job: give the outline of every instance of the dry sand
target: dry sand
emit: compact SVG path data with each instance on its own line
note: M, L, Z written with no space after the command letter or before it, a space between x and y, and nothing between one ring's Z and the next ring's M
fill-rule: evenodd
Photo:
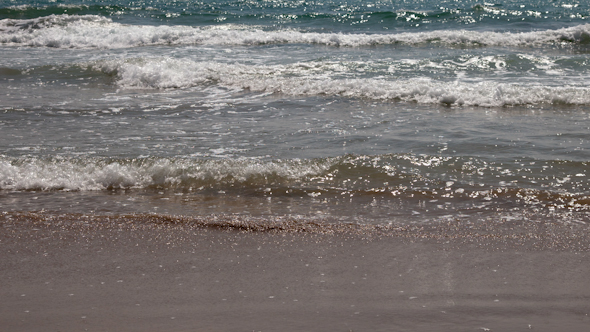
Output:
M242 220L239 227L226 221L171 219L156 222L148 216L108 218L104 217L70 216L53 217L35 214L4 215L0 220L0 331L143 331L524 331L590 331L590 261L586 235L571 240L571 232L578 234L579 228L553 227L550 236L546 226L522 232L519 240L512 236L479 231L460 232L449 227L434 229L409 228L368 230L357 227L321 227L314 224L255 229Z

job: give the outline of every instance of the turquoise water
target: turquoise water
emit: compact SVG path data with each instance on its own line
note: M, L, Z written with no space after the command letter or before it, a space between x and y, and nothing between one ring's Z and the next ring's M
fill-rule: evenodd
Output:
M589 222L590 201L588 165L590 161L590 90L589 85L590 3L578 1L286 1L1 1L0 8L0 207L2 211L44 211L50 213L114 214L139 213L206 215L234 214L272 217L319 218L332 222L387 223L432 223L457 219L517 219L525 223L550 219L559 222Z
M536 30L555 29L584 24L589 14L589 4L583 1L505 1L489 2L462 0L454 1L288 1L82 1L9 1L3 0L0 14L3 19L31 19L53 15L94 15L110 18L118 22L132 24L206 26L225 24L235 24L261 28L266 30L295 29L323 32L369 32L376 33L410 31L424 31L458 29L519 32Z

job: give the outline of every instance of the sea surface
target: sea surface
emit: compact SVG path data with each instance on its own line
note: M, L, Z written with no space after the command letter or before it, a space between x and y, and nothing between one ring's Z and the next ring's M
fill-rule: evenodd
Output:
M283 218L328 223L348 223L373 225L511 221L524 225L549 221L564 224L590 223L590 2L571 0L510 0L500 1L442 0L201 0L103 0L0 0L0 212L4 214L31 212L53 215L118 216L137 214L212 217L251 217L262 222Z

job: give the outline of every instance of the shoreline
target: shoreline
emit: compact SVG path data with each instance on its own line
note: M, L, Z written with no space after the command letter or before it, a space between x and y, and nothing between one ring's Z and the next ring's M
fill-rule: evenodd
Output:
M393 238L407 242L428 241L438 245L475 247L499 251L509 249L538 251L543 250L582 252L590 252L590 225L585 223L564 222L559 220L532 221L520 219L471 218L465 219L456 218L448 221L430 221L422 223L392 223L388 224L366 223L343 223L334 218L310 218L303 216L277 216L221 215L193 216L145 213L110 215L44 212L5 212L0 213L0 229L16 232L44 231L71 236L77 235L83 238L94 238L97 232L117 233L123 231L156 231L168 235L170 241L182 243L190 240L190 235L199 232L221 231L230 234L262 233L280 236L290 235L311 236L339 236L349 239L364 241Z
M582 331L590 325L590 263L588 252L509 245L497 250L492 236L487 238L488 243L442 242L431 237L363 236L353 232L248 231L181 223L171 217L166 224L127 222L111 217L101 217L102 223L88 223L84 216L61 218L35 218L33 213L7 222L5 213L1 225L0 248L3 252L0 273L1 288L0 323L5 331L254 331L350 331L429 331L526 330L545 331Z

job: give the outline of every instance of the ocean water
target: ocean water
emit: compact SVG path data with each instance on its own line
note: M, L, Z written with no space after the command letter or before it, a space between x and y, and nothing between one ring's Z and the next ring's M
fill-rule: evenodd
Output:
M272 0L132 1L120 0L24 1L0 0L0 210L5 214L32 211L45 214L104 215L152 214L208 217L227 216L254 217L263 222L282 218L330 223L389 224L433 224L456 221L513 220L524 225L544 221L587 224L590 219L590 2L571 0L442 1L362 0Z

